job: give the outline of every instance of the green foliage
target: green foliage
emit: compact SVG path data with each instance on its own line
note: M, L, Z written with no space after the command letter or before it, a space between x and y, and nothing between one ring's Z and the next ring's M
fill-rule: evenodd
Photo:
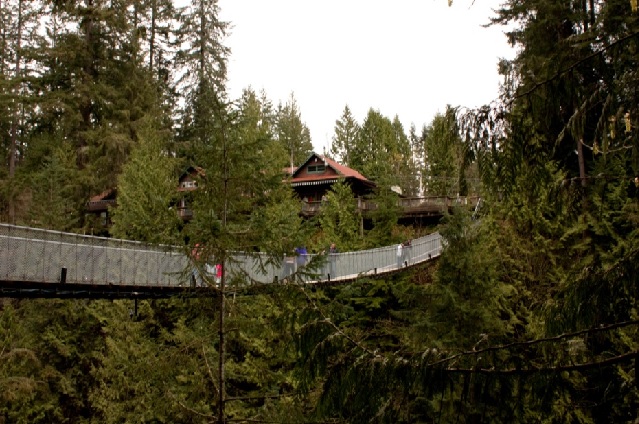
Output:
M471 221L468 213L458 208L448 218L447 225L441 232L446 244L438 269L436 283L433 288L435 299L431 308L432 317L430 323L441 336L437 342L444 346L452 342L455 347L467 349L484 338L488 338L492 341L499 341L512 332L512 326L517 323L514 314L508 308L507 298L512 294L513 288L505 285L500 281L497 258L494 254L495 250L494 242L481 224Z
M263 208L254 210L251 219L251 225L262 229L259 245L260 249L280 257L286 252L291 252L294 248L303 244L308 240L311 227L305 224L299 213L300 209L300 202L290 187L284 185L272 192Z
M351 167L351 150L354 148L357 141L359 126L352 114L350 109L347 104L344 108L342 115L335 123L335 133L332 139L330 151L331 156L339 162L347 166Z
M367 245L372 247L387 246L403 240L398 240L395 235L395 231L400 213L399 197L396 193L385 187L378 187L375 193L370 200L376 205L376 209L371 212L372 217L373 227L368 233L366 237Z
M281 158L280 167L289 166L298 166L310 156L313 150L310 132L306 124L302 121L300 112L293 94L292 93L285 105L279 104L276 114L275 136L279 144L286 153L285 157Z
M395 185L406 195L415 195L418 161L429 193L443 195L474 193L469 178L478 171L485 190L479 222L456 210L442 225L447 247L439 260L383 278L362 280L342 286L271 285L248 293L215 291L215 298L139 302L137 316L132 315L133 301L0 300L0 422L192 422L216 420L221 386L218 364L224 364L227 420L474 423L481 422L635 422L637 418L637 278L639 205L637 107L637 15L627 0L600 2L550 2L543 0L514 0L504 2L493 22L508 24L507 36L518 49L515 59L499 63L504 82L501 101L459 117L450 107L418 136L413 128L407 138L400 122L371 109L360 127L346 107L337 125L331 153L379 184L372 230L365 236L349 187L338 183L321 210L317 248L336 242L341 251L398 241ZM19 160L0 171L3 218L63 231L89 229L83 215L87 198L119 183L114 235L156 242L201 242L214 257L235 249L270 253L271 262L308 238L316 223L303 221L291 189L282 183L281 168L308 158L312 141L293 97L274 111L266 96L247 90L232 104L225 95L227 49L221 43L229 25L219 20L217 2L200 2L178 12L167 2L107 4L25 4L20 27L15 0L2 6L0 60L0 151ZM185 225L175 214L178 161L202 168L193 200L194 219ZM47 29L34 27L37 16L46 16ZM176 115L179 128L169 129Z
M347 251L354 250L361 245L362 238L360 233L361 221L350 187L342 181L334 184L326 196L325 202L322 206L318 219L322 233L318 244L325 247L334 242L341 251Z
M175 159L167 155L166 142L161 132L153 128L153 121L149 121L140 131L139 144L132 153L119 178L118 189L118 206L111 211L113 223L111 231L116 237L156 243L170 243L177 241L179 220L175 207L178 185L176 175L177 168Z
M0 318L0 337L2 348L0 352L0 417L4 420L17 423L44 422L49 422L63 419L62 411L57 404L55 393L49 385L51 369L42 363L35 348L34 339L36 335L28 331L24 324L24 316L9 301L5 299Z
M466 195L462 191L463 179L465 170L463 166L464 156L454 111L451 107L447 106L446 112L435 116L429 126L423 128L422 140L425 153L427 158L424 172L427 195L440 196L454 196L458 194Z
M80 201L76 192L76 188L66 182L78 179L78 172L76 166L76 157L75 153L69 144L65 143L59 148L54 150L51 155L44 159L39 170L30 174L30 186L32 206L29 210L29 223L43 228L64 231L69 231L77 228L80 221L78 214L79 207L75 202Z
M96 354L104 348L99 318L92 313L92 307L85 302L54 300L24 300L11 307L3 309L2 319L8 321L2 336L9 356L2 380L16 387L18 391L16 400L11 396L3 397L0 410L10 422L56 422L74 416L80 422L88 420L92 414L88 393L95 382L91 376L91 370L96 364Z

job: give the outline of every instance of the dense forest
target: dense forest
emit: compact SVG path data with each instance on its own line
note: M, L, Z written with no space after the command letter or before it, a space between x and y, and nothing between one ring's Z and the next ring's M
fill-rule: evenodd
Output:
M431 229L399 225L394 186L408 196L481 194L481 207L474 216L462 209L447 214L437 226L447 243L440 259L384 278L363 278L351 284L310 287L300 284L271 285L240 292L230 282L212 290L210 298L134 300L0 299L0 423L207 422L286 423L639 423L639 15L637 0L504 0L489 24L502 26L517 55L496 65L503 79L499 98L479 109L450 106L423 128L404 129L397 116L388 118L372 107L360 123L347 106L337 120L329 155L378 183L373 197L380 207L364 232L344 186L337 184L316 220L302 220L299 201L282 178L282 168L302 163L312 151L311 137L294 97L277 105L248 86L238 100L226 95L226 63L232 53L223 43L230 24L219 20L217 1L196 0L182 7L167 0L79 1L5 0L0 2L0 113L0 222L188 247L196 240L221 259L229 250L259 250L278 257L303 242L317 251L335 241L343 251L391 244ZM179 176L190 166L203 170L192 200L193 218L185 224L174 211ZM113 225L107 228L85 209L90 196L118 187L118 207L112 210ZM413 40L417 49L429 40Z

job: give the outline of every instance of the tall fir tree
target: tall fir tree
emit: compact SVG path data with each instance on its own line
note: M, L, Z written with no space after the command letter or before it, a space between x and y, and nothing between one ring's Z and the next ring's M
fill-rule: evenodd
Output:
M436 196L453 196L460 193L459 180L464 171L461 165L463 158L463 151L454 110L447 106L446 114L437 114L428 127L424 127L422 132L423 148L426 156L424 174L424 182L426 194Z
M287 166L294 167L298 166L309 157L313 150L310 131L302 119L300 111L293 93L284 105L280 103L276 112L276 137L281 146L285 149L287 156L282 159L282 167Z
M353 149L357 139L359 129L359 125L353 116L350 108L346 104L340 118L335 121L334 136L333 135L330 151L331 156L336 160L345 165L350 167L351 157L350 151Z
M158 123L150 119L140 128L139 143L133 150L118 179L117 198L118 206L111 211L113 224L110 233L119 238L156 243L171 244L179 241L179 218L176 207L178 182L177 175L178 167L177 160L168 155L166 133L157 129Z

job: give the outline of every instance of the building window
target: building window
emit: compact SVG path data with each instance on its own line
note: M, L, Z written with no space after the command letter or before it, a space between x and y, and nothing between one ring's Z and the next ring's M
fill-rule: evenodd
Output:
M182 188L195 188L196 186L196 182L191 180L186 180L181 183Z
M307 169L307 172L310 173L321 173L325 172L325 165L321 164L322 165L309 165Z

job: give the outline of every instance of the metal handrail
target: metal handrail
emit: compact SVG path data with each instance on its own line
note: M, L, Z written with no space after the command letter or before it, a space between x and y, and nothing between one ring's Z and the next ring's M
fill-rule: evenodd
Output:
M197 267L181 247L149 244L127 240L90 236L4 224L0 224L0 281L151 287L186 287L191 285L193 272ZM412 240L410 245L401 248L402 256L397 255L397 245L360 251L331 254L310 254L303 257L294 257L292 267L289 257L277 257L263 253L230 252L224 267L229 282L241 284L252 283L271 283L279 281L303 281L309 283L346 280L360 276L380 274L393 271L437 257L441 253L442 245L441 237L437 232L430 235Z

